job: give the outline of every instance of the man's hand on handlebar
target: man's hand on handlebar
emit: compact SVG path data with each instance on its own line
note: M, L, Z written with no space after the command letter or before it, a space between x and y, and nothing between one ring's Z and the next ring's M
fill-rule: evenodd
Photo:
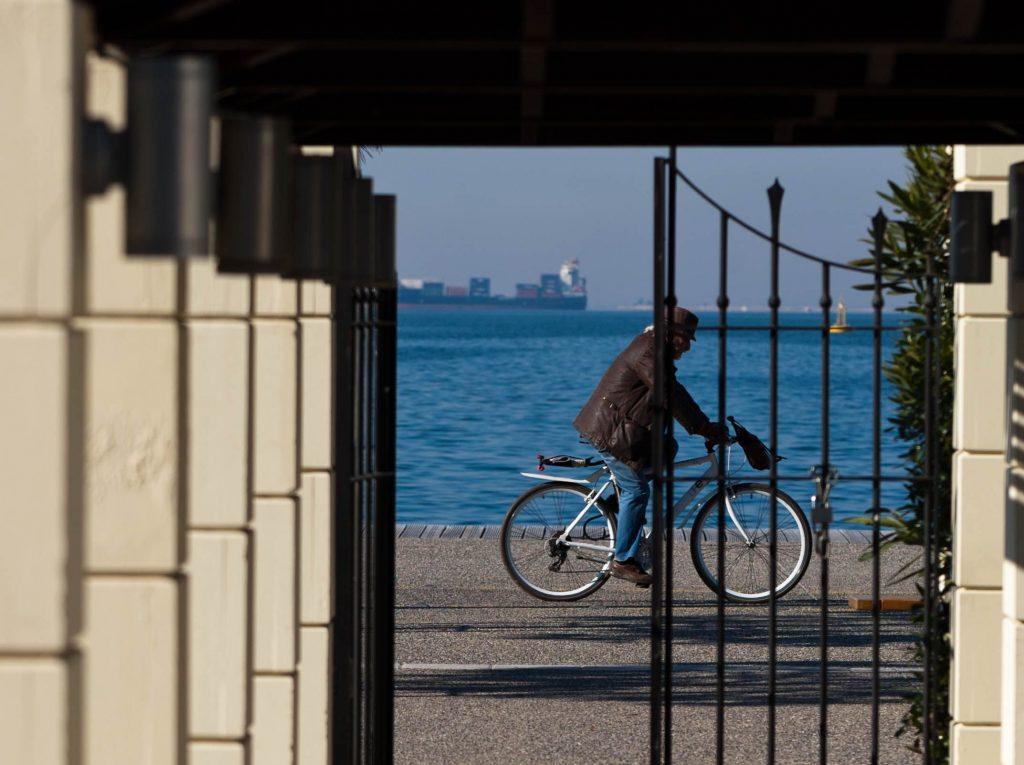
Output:
M695 431L695 434L701 436L707 441L715 443L728 440L730 436L729 430L727 426L717 422L709 421Z

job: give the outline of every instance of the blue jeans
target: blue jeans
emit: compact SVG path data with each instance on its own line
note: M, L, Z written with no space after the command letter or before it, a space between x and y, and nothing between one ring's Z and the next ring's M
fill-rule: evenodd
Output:
M649 476L635 470L607 452L599 452L606 465L614 476L619 487L619 506L617 530L614 553L615 560L623 562L636 557L646 517L646 509L650 493Z

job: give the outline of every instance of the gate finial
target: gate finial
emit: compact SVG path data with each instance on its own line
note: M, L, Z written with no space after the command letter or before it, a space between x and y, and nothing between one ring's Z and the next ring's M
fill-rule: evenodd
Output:
M880 206L878 211L872 218L872 233L874 244L875 252L880 256L882 249L885 233L887 228L888 220Z
M784 194L784 190L777 177L773 183L767 190L770 207L772 226L775 231L777 231L779 222L781 208L782 198Z

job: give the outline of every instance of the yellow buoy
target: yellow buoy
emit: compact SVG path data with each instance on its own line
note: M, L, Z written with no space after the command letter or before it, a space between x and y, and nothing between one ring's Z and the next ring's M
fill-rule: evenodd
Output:
M829 331L834 334L843 333L849 331L850 327L847 322L846 317L846 307L842 299L840 299L837 306L837 314L835 323L829 327Z

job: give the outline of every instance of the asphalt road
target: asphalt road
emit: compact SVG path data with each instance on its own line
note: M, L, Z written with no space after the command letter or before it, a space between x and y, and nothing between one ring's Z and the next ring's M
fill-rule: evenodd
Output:
M402 763L639 763L647 761L649 734L649 600L646 592L615 579L585 601L565 605L542 603L518 589L503 569L496 539L397 539L396 681L396 761ZM830 596L830 650L829 763L869 762L871 702L871 613L850 611L845 596L870 594L870 566L855 559L863 546L840 541L832 551ZM674 762L714 764L716 731L716 608L714 598L693 572L686 547L678 546L674 633ZM817 564L814 560L800 585L778 603L777 763L818 763L820 614ZM764 763L767 738L767 607L730 605L727 611L725 762ZM901 697L914 685L909 660L911 625L908 613L882 614L881 636L880 762L918 762L895 732L906 704ZM908 558L886 559L883 582ZM910 593L912 583L883 586L883 593Z

